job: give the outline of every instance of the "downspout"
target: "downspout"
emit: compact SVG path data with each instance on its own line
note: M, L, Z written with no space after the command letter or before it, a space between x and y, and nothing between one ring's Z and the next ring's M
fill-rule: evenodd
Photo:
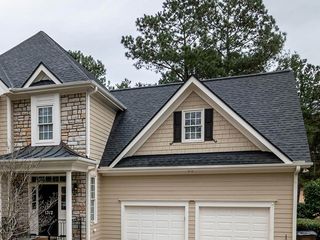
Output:
M96 86L93 91L91 91L86 93L86 155L89 159L90 158L91 150L91 144L90 134L91 136L90 128L91 124L90 117L91 111L90 107L91 103L91 95L97 92L98 92L98 87Z
M296 240L297 222L297 214L298 196L298 178L301 168L300 166L296 166L296 169L294 173L293 186L293 213L292 230L292 240Z

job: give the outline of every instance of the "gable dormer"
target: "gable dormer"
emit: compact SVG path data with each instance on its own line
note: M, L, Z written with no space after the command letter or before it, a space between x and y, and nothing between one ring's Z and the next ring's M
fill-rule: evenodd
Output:
M166 154L176 154L200 152L221 152L244 151L255 151L262 150L246 137L224 117L200 96L201 93L192 91L178 107L166 119L134 154L135 155Z
M61 84L61 82L46 66L42 63L39 64L39 65L34 71L28 79L24 85L23 88L28 88L28 87L44 85L57 84Z

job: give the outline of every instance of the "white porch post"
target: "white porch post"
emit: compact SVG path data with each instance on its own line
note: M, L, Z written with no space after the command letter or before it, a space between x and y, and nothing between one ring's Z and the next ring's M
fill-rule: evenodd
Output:
M90 196L91 192L90 177L90 171L88 171L86 175L86 239L89 240L90 238L90 231L91 231L90 227L91 223L90 206Z
M0 228L2 228L2 174L0 174ZM0 237L0 240L2 239L1 235Z
M67 171L66 174L66 240L72 240L72 173L71 171Z

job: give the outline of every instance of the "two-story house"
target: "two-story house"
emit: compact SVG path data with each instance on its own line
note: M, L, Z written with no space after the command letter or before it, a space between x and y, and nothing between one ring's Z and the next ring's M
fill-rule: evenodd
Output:
M14 156L15 161L27 160L39 162L29 182L29 190L40 178L42 187L27 195L33 202L25 207L26 212L37 211L39 200L56 192L58 199L54 213L55 223L50 228L50 235L64 237L61 239L176 240L241 239L268 240L295 240L298 172L311 165L306 135L293 74L289 71L273 72L200 81L193 77L183 83L109 91L101 85L60 46L42 31L35 35L0 56L0 144L1 160L6 161ZM30 234L44 237L49 235L47 229L39 230L38 218L34 216ZM6 179L2 179L1 195L5 195ZM80 218L82 225L75 224L75 218Z

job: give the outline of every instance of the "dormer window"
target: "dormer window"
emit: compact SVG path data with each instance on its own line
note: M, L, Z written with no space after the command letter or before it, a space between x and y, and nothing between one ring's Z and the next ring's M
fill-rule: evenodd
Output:
M183 111L182 121L183 125L182 132L182 139L184 142L188 142L203 141L204 139L204 110L202 109L200 110L193 110Z
M48 95L31 96L31 120L32 146L37 146L56 145L60 144L61 135L60 128L60 98L59 94L52 94Z
M189 143L194 142L213 141L213 112L214 112L212 108L208 109L202 109L190 110L178 111L174 112L173 117L173 142L176 143L185 142Z

